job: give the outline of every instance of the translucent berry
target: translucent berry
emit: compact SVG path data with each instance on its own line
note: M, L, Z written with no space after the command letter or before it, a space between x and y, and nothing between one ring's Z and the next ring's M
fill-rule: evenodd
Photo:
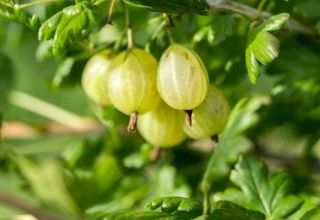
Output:
M82 76L82 87L85 93L89 98L95 102L100 105L105 106L111 105L111 102L109 98L106 85L106 81L109 67L111 62L110 55L110 50L105 50L93 56L87 63L84 69Z
M201 104L207 95L208 87L208 76L206 68L197 54L193 51L183 46L177 44L173 44L165 51L160 60L157 79L157 84L160 95L167 104L173 108L179 110L192 110Z
M163 102L161 102L156 109L143 115L139 116L138 123L138 130L142 136L150 143L156 146L164 147L168 147L176 145L180 143L185 140L186 136L179 122L179 115L182 113L173 109Z
M192 119L192 125L191 127L180 114L180 121L183 125L183 129L188 136L194 139L199 139L213 137L217 135L223 131L226 125L230 109L227 101L225 97L221 91L215 87L211 85L208 92L206 99L204 100L202 104L193 110Z
M131 116L130 122L128 128L129 131L134 131L138 113L143 114L156 108L160 100L156 84L156 78L158 65L157 62L153 56L142 49L135 48L121 53L113 59L108 76L108 91L111 102L117 109L123 113Z

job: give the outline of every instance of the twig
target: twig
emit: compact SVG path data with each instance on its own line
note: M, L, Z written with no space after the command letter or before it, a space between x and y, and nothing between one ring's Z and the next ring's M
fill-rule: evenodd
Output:
M0 191L0 201L1 203L9 205L26 212L29 214L33 215L35 217L40 220L66 220L66 219L56 215L57 214L50 213L41 209L37 207L32 206L25 202L5 192Z
M65 126L55 122L49 122L41 123L36 125L37 129L29 125L22 122L14 121L7 121L3 122L1 129L1 139L33 139L38 137L42 135L61 135L65 134L72 135L80 135L92 133L98 133L103 132L104 128L102 124L95 120L90 120L92 121L88 121L87 126L76 129Z
M86 127L88 121L75 114L65 110L59 107L47 102L25 93L18 91L14 91L10 94L9 99L10 103L14 105L30 111L50 119L54 121L58 122L71 128L78 129L82 127Z
M115 1L117 0L112 0L110 4L110 6L108 14L107 22L110 24L112 24L112 18L114 6L115 6Z
M206 220L208 215L209 215L210 209L209 211L210 203L210 187L211 185L204 181L203 183L202 181L202 185L203 197L204 195L203 200L204 200L203 203L203 216L204 220Z
M260 16L264 18L269 18L272 14L268 12L263 11L259 12L260 11L254 8L240 3L228 0L206 0L211 10L218 10L235 12L254 20L259 18ZM316 35L317 33L314 29L307 26L294 19L290 19L285 27L289 30L309 35Z
M130 15L129 6L127 5L125 5L125 14L127 29L127 37L128 49L130 50L134 48L135 47L134 40L133 32L131 23L130 19Z

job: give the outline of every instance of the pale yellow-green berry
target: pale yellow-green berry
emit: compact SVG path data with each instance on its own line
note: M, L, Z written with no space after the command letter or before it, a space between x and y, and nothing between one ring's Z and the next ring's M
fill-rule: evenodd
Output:
M106 81L109 67L111 62L110 55L110 50L105 50L93 56L87 63L83 71L81 83L82 83L82 87L86 95L92 100L98 104L104 106L108 106L112 104L109 98L106 85Z
M177 44L173 44L163 54L159 63L157 82L158 89L161 97L168 105L177 110L192 110L202 103L207 94L209 82L207 70L198 55L191 50L183 46Z
M208 93L206 98L201 105L194 109L192 115L192 126L190 126L188 122L185 121L183 115L180 115L180 122L182 123L183 129L188 136L194 139L200 139L214 137L212 136L217 135L223 131L226 125L230 109L227 101L225 97L222 92L214 86L210 85Z
M182 142L186 137L179 122L179 115L182 113L173 109L163 102L161 102L156 109L143 115L139 115L138 122L138 130L144 139L148 142L156 146L163 147L168 147L176 145Z
M134 48L134 49L123 52L116 56L112 61L107 81L109 97L113 105L120 111L125 114L129 115L133 113L138 113L142 114L156 108L160 100L156 85L156 78L158 65L157 62L153 56L142 49Z

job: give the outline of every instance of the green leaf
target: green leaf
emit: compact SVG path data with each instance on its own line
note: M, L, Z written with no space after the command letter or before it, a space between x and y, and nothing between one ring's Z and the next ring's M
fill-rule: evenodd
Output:
M8 19L16 21L26 26L32 30L37 31L41 25L41 21L39 17L36 15L32 15L25 11L24 9L20 8L18 4L14 4L10 1L5 1L1 4L0 5L0 16L4 17Z
M256 211L247 209L243 207L233 203L226 201L217 201L219 202L215 202L213 208L212 213L209 218L209 219L220 220L265 220L265 216L263 213Z
M140 7L148 9L153 11L171 13L183 13L190 12L200 14L207 14L209 7L206 1L204 0L169 0L171 1L163 0L152 1L148 0L124 0L126 3L136 7Z
M155 220L153 219L162 220L190 220L190 216L183 214L185 213L169 213L150 211L142 211L138 212L130 211L122 212L117 212L106 214L91 217L89 220L140 220Z
M320 219L320 208L315 208L311 210L306 213L306 214L302 216L301 220L316 220Z
M235 163L240 155L250 150L252 144L244 135L243 137L243 132L258 122L259 118L256 112L262 105L267 104L269 100L265 97L256 97L249 99L243 99L238 102L231 112L228 120L227 125L224 131L219 137L219 142L217 147L211 157L208 165L205 172L203 182L210 185L213 180L217 180L227 176L231 168L231 164Z
M72 45L74 47L84 47L81 42L87 34L88 30L96 21L95 17L95 13L97 9L97 6L93 4L86 1L83 1L73 5L65 8L61 11L57 13L50 18L42 24L39 31L38 36L40 40L46 40L53 39L53 54L58 57L62 57L66 55L68 51L67 49Z
M260 71L258 60L261 64L266 65L273 61L278 55L279 51L279 40L268 32L272 31L276 31L280 29L284 26L286 22L289 18L289 14L285 13L272 16L264 22L258 26L254 28L249 31L247 47L245 53L245 61L251 83L254 84L256 83L256 78L260 75Z
M296 196L291 194L293 190L293 182L289 175L285 173L278 173L270 176L268 169L264 163L254 157L246 155L246 156L241 157L234 170L231 173L230 180L242 190L231 188L220 194L216 194L215 199L218 200L225 200L233 202L246 208L263 212L268 217L273 219L284 218L293 213L300 208L303 203L301 199Z
M175 211L187 212L196 216L201 214L202 212L203 207L202 206L202 202L197 200L187 198L179 197L164 197L162 198L156 199L146 204L146 207L150 209L150 210L154 210L160 208L161 208L161 211L168 213L177 212Z

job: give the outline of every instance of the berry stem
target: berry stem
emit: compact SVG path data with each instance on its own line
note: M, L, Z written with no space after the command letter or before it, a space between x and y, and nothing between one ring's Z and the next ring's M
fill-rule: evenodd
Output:
M218 135L213 135L211 138L212 141L216 144L220 143L219 142L219 138Z
M127 127L128 132L134 133L136 131L137 123L138 116L137 112L133 112L130 117L129 123Z
M108 14L107 22L110 24L112 24L112 18L114 6L115 6L115 1L117 0L112 0L110 4L110 6Z
M166 21L167 25L167 27L173 28L174 27L175 27L171 14L165 13L164 12L164 17Z
M204 197L203 206L203 216L204 220L206 220L208 218L210 203L210 184L208 184L205 182L203 182L202 185L202 189Z
M185 118L186 122L190 125L188 126L192 126L192 117L193 111L191 110L185 110Z
M130 20L130 15L129 8L126 4L125 9L126 22L127 28L127 37L128 49L130 50L134 48L135 47L134 43L134 39L132 27Z
M151 161L155 161L159 158L161 154L161 150L160 146L156 145L158 146L155 146L153 150L151 151L150 156L149 155Z

